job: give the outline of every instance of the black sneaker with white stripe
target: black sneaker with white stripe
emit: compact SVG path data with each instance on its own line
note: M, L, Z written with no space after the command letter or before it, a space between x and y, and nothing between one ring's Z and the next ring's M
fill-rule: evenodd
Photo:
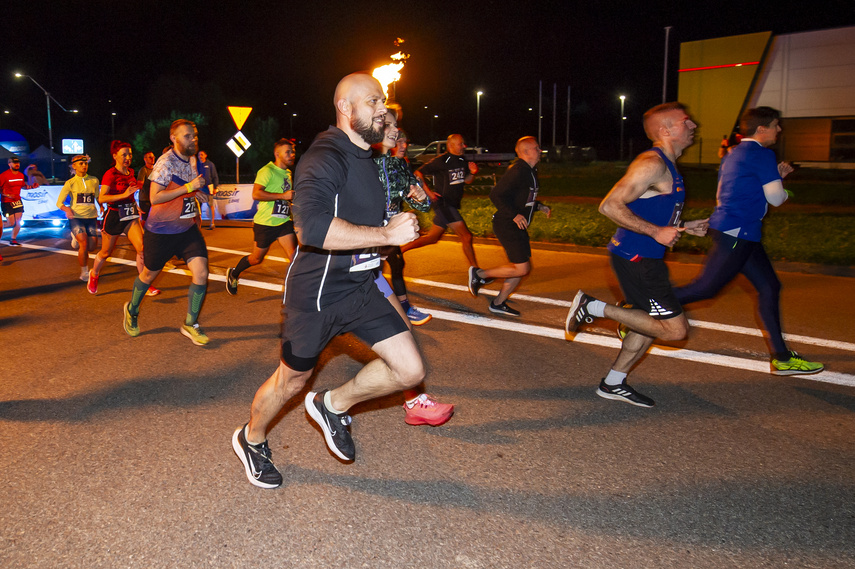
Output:
M249 444L245 437L246 425L235 431L232 438L233 449L245 467L246 475L250 483L262 488L278 488L282 483L283 477L273 464L271 459L272 455L268 445L267 441L257 445Z
M355 457L355 447L348 428L351 423L351 418L347 413L337 414L330 412L323 403L326 390L319 392L307 392L304 403L309 416L318 424L322 431L327 445L331 452L341 459L347 461L353 461Z
M613 386L606 384L604 378L596 391L598 396L608 399L627 402L633 405L645 407L653 407L655 404L654 400L638 392L626 383L625 379L621 384Z
M570 333L575 332L579 325L583 323L593 323L594 317L587 309L588 304L596 299L579 290L576 295L572 303L565 321L565 332Z

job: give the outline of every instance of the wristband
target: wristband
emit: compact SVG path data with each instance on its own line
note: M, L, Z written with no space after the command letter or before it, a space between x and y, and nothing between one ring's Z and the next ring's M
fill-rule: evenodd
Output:
M185 185L187 188L187 194L192 193L193 190L191 185L189 184L191 183L186 183Z

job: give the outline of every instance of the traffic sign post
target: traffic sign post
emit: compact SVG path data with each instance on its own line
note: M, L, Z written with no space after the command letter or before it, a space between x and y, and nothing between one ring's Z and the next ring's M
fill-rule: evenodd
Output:
M246 138L240 130L245 123L248 116L252 110L252 107L246 107L228 106L228 110L233 119L238 131L232 138L228 140L226 144L236 156L236 178L235 182L239 184L239 158L251 145L250 141Z

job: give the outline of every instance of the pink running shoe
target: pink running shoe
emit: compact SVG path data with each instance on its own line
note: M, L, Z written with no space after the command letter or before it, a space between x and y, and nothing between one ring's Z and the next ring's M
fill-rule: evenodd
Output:
M438 426L443 424L448 421L453 414L454 410L454 405L439 403L423 393L410 402L405 402L403 406L406 414L405 418L405 422L410 425L425 425Z
M161 290L154 287L149 287L149 288L146 293L146 296L155 296L161 294Z
M93 294L97 294L99 275L95 275L93 271L90 269L87 285L87 289L89 293Z

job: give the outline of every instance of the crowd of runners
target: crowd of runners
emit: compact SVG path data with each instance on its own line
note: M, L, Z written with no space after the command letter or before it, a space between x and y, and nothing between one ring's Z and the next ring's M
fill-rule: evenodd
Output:
M479 268L466 222L460 211L465 186L479 172L476 164L465 159L463 136L449 135L446 152L413 171L407 157L408 137L398 123L403 118L401 106L387 103L380 84L368 74L356 73L341 79L334 96L336 123L316 138L297 163L294 142L283 138L274 144L273 160L258 171L251 194L257 202L251 251L226 272L226 291L238 296L241 275L263 261L273 243L277 241L290 261L284 280L281 354L276 369L258 388L246 423L235 431L231 441L251 484L268 489L283 484L266 439L272 422L289 401L302 391L328 341L350 331L379 356L338 388L305 395L305 410L318 425L331 452L345 462L356 459L348 411L356 403L402 391L406 424L440 426L453 416L454 405L438 402L424 391L425 364L411 330L430 321L431 315L410 303L404 277L406 251L436 242L449 227L460 239L469 269L460 273L473 297L497 279L502 284L488 311L503 317L522 316L507 301L532 267L528 228L538 211L550 218L552 210L538 200L541 149L535 137L522 136L515 145L516 159L489 193L496 210L492 229L507 255L507 265ZM781 181L793 168L777 161L771 148L781 129L779 112L766 106L746 111L741 120L742 142L725 153L721 167L717 208L709 219L685 220L682 215L686 189L675 162L692 142L696 126L681 103L665 103L644 113L644 128L653 148L638 155L600 205L600 211L620 227L609 242L611 264L626 300L612 306L579 290L565 319L568 337L598 317L617 321L623 348L595 391L601 397L650 408L655 402L627 384L626 376L656 339L681 340L689 331L682 305L712 297L741 272L757 290L760 312L770 345L772 374L811 374L823 370L823 364L807 361L785 345L779 315L780 284L763 247L760 230L768 205L779 206L789 197ZM199 149L196 124L182 119L171 124L168 145L158 158L148 151L138 176L131 167L132 149L125 141L111 143L112 167L99 179L89 174L89 156L77 155L70 160L74 175L64 184L57 203L68 219L82 279L90 293L97 294L101 270L123 234L136 250L137 277L122 310L124 332L133 337L139 336L142 298L160 293L153 282L174 256L185 262L191 274L186 315L178 331L199 346L210 342L198 321L208 286L208 252L201 230L201 206L207 204L214 229L213 195L219 183L215 167ZM684 234L711 235L714 245L698 278L686 286L673 289L663 256ZM10 245L16 246L23 207L20 192L28 183L14 157L0 179L3 213L13 230ZM422 235L414 212L433 209L433 225ZM391 284L380 271L384 260L389 264ZM91 270L88 255L97 251Z

